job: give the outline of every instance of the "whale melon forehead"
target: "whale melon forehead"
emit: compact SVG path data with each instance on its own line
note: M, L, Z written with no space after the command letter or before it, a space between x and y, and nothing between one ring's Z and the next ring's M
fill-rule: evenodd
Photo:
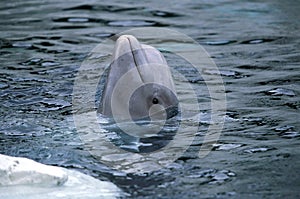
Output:
M127 54L133 57L136 65L138 66L141 65L148 63L154 63L167 64L167 63L163 56L158 50L151 46L150 45L142 44L133 36L131 35L122 35L117 39L113 55L113 60L119 59L123 55Z
M124 54L117 59L113 60L109 67L108 81L112 81L112 85L118 80L125 74L130 72L134 75L131 80L134 81L138 80L142 83L149 83L154 82L159 83L163 85L167 84L174 89L174 86L172 77L171 72L165 60L162 56L160 52L153 48L147 48L149 47L137 50ZM135 72L132 71L135 70Z

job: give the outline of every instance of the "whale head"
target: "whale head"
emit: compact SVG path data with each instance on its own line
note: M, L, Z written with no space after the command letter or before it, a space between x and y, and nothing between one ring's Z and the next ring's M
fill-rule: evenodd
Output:
M117 39L113 54L113 58L109 68L106 83L102 95L100 106L98 111L104 115L111 117L118 117L124 120L138 120L154 117L167 119L175 116L178 112L178 101L171 72L163 55L158 50L151 46L142 44L133 36L129 35L122 35Z

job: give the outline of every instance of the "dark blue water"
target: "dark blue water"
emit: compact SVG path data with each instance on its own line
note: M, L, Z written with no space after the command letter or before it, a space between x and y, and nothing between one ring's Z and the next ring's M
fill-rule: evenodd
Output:
M100 179L111 181L135 198L300 198L300 161L299 157L300 117L300 75L299 1L238 1L232 0L210 1L174 1L168 4L162 1L74 1L70 3L58 1L4 1L0 2L0 129L0 153L15 156L28 157L43 163L75 169ZM72 102L74 80L81 64L95 46L109 37L134 27L164 27L179 31L193 38L206 49L217 65L224 82L227 98L227 108L225 125L218 143L213 146L213 151L204 158L196 157L202 142L196 139L186 152L171 165L158 171L144 174L124 174L101 163L86 150L74 126ZM170 66L175 68L180 66L181 72L187 76L191 84L204 92L198 96L204 104L210 100L205 83L189 69L186 62L168 52L163 52ZM209 107L201 111L201 125L197 134L201 138L209 122ZM203 74L215 74L215 70L203 70Z

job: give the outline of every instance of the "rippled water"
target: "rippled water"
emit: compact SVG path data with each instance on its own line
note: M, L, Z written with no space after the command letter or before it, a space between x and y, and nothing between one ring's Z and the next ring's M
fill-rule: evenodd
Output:
M300 75L299 1L237 1L231 0L209 1L174 1L169 5L162 1L97 1L64 3L60 1L11 1L5 0L0 2L0 59L1 63L0 82L0 143L0 153L10 155L28 157L43 163L77 169L95 177L111 181L133 197L148 198L239 198L243 197L252 198L299 198L300 173L299 145L300 129L299 121L300 93L299 85ZM177 161L165 168L148 174L125 174L101 164L86 151L76 131L72 115L72 97L74 78L82 62L95 46L109 37L131 28L132 27L165 27L179 31L190 36L205 48L218 66L225 85L227 97L227 111L224 129L218 143L213 145L213 151L205 158L198 158L197 153L201 145L201 140L195 140L192 145ZM197 96L204 105L210 101L205 83L188 68L187 63L172 54L162 50L170 66L175 68L181 66L181 72L188 76L189 83L203 91ZM203 136L209 122L209 107L201 109L199 137ZM204 69L202 74L216 74L216 70ZM158 45L164 45L162 40Z

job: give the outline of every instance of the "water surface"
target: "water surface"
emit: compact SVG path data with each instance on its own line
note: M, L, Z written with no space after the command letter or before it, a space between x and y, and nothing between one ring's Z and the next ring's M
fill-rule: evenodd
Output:
M231 0L209 1L174 1L169 5L162 1L74 1L70 3L58 1L11 1L5 0L0 2L0 99L0 153L9 155L28 157L43 163L75 169L98 178L111 181L135 198L259 198L299 198L300 174L299 144L300 130L299 120L300 94L299 86L300 75L299 1L239 1ZM170 166L152 173L136 175L119 172L100 163L86 150L76 131L72 115L72 97L74 78L82 62L96 45L113 35L134 27L164 27L179 31L193 38L207 50L219 68L226 88L227 102L226 122L218 143L213 146L213 151L206 157L201 159L196 156L201 144L201 140L195 141L185 154ZM205 84L202 79L189 70L188 63L170 53L162 51L171 67L179 67L188 78L190 83L202 91L198 96L204 106L210 101ZM209 121L209 107L202 109L198 137L204 136ZM213 74L217 71L206 69L202 73Z

